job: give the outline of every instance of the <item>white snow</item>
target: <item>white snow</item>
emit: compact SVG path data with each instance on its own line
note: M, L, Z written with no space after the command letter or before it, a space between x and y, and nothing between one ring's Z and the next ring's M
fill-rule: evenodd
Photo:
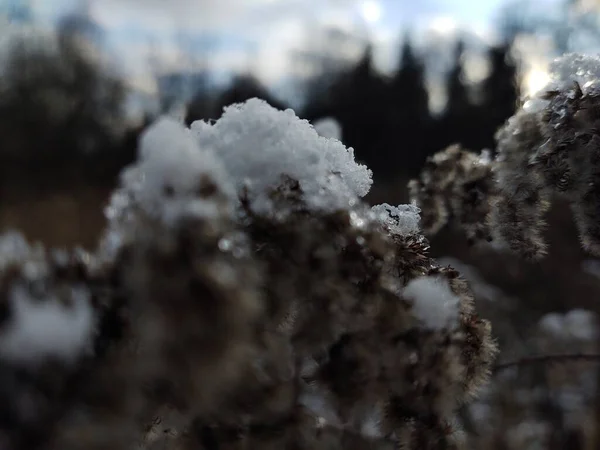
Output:
M22 234L16 231L8 231L0 235L0 270L11 264L20 262L30 255L32 249Z
M121 178L124 189L115 192L105 213L109 220L127 220L124 216L130 208L131 201L150 216L162 219L165 224L173 224L182 216L216 217L220 210L213 198L203 199L198 194L198 189L205 178L217 186L220 193L232 199L236 197L234 188L220 162L210 150L200 148L190 130L173 118L163 117L146 130L140 137L138 163L123 172Z
M68 307L60 303L56 297L50 296L42 300L33 299L23 285L14 285L10 291L11 315L7 324L3 326L0 332L0 357L11 362L31 365L36 364L48 358L56 358L68 363L72 362L89 348L94 330L94 317L89 293L84 286L70 288L71 303Z
M340 140L341 142L342 136L342 130L341 126L337 120L332 117L325 117L314 122L313 125L314 128L320 136L326 138Z
M308 121L299 119L292 110L279 111L258 98L227 107L219 120L213 123L195 121L189 130L180 121L167 117L162 117L144 132L140 140L138 162L124 171L121 176L122 189L115 193L105 212L110 222L126 222L133 206L168 223L176 222L183 215L209 216L218 214L218 205L209 199L198 199L197 188L202 177L209 177L217 186L232 208L239 203L238 196L242 188L249 188L252 209L256 212L272 213L270 191L278 188L284 175L298 181L307 207L313 210L326 210L347 209L368 192L372 183L371 171L354 161L354 152L337 140L320 137Z
M191 127L201 147L213 149L238 189L244 186L248 187L252 196L252 207L256 212L271 213L271 202L268 195L268 190L279 186L283 174L299 182L307 206L314 210L324 210L347 209L349 204L368 193L372 183L370 170L355 162L352 149L347 149L340 141L320 137L308 121L299 119L291 109L279 111L258 98L225 108L223 116L213 124L200 121L194 122Z
M394 206L384 203L385 204L376 205L371 208L372 213L375 215L375 219L386 227L390 233L398 235L404 235L415 234L420 231L419 223L420 219L420 209L414 205L402 205Z
M539 97L549 91L556 90L564 90L573 88L573 83L577 82L584 93L594 92L598 93L600 90L600 57L573 53L567 53L551 62L549 69L550 80L544 87L537 92L535 96L526 102L523 109L528 112L533 113L541 112L549 103Z
M585 55L574 53L568 53L556 59L551 63L550 68L551 78L556 82L567 82L577 81L583 87L586 83L595 81L600 79L600 57Z
M435 330L450 329L454 328L458 323L460 299L451 290L447 280L439 276L423 276L410 281L402 292L402 296L407 299L413 301L413 305L412 309L413 313L424 325L427 328Z

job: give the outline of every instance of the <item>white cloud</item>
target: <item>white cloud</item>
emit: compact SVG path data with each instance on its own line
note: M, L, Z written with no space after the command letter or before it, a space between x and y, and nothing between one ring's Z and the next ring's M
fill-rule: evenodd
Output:
M168 31L174 28L191 31L201 29L205 31L219 29L226 27L230 28L235 25L241 27L241 31L254 28L260 29L262 25L272 23L282 18L319 15L321 11L351 5L359 0L171 0L167 2L160 0L91 0L93 4L93 13L96 19L107 27L124 26L134 23L142 23L158 31Z
M186 35L194 37L211 34L219 45L214 50L197 48L191 49L198 54L203 52L210 65L222 69L254 69L263 81L271 82L294 69L291 50L308 47L311 31L320 27L335 27L350 33L361 32L361 17L357 14L361 0L172 0L168 5L160 0L92 0L91 12L93 17L114 37L111 42L121 56L127 72L142 73L150 68L160 71L175 70L190 65L191 52L182 51L178 36ZM135 42L130 38L135 29Z
M14 312L14 317L0 335L0 356L4 359L14 362L31 364L38 363L47 358L56 358L67 362L71 362L88 350L94 329L94 317L89 293L84 287L74 287L70 289L72 304L70 308L65 307L58 298L50 296L42 301L37 301L21 286L17 285L11 288L9 295Z
M491 0L487 2L474 2L470 0L422 0L418 2L406 0L169 0L62 0L32 0L42 9L49 10L55 4L73 8L79 2L87 2L92 16L103 26L122 63L125 72L140 76L151 70L176 70L190 65L211 66L223 70L256 70L261 79L269 83L284 75L310 73L312 69L301 65L292 53L296 50L319 51L332 43L321 39L323 28L331 27L358 37L354 42L344 41L336 49L337 54L352 58L358 56L367 37L374 43L375 65L386 73L394 69L397 59L397 44L404 25L419 31L418 47L431 48L433 40L445 49L454 30L465 26L481 41L489 41L492 12L500 4L508 0ZM213 36L219 45L213 49L207 44L193 44L196 55L182 51L180 37L200 38L204 35Z

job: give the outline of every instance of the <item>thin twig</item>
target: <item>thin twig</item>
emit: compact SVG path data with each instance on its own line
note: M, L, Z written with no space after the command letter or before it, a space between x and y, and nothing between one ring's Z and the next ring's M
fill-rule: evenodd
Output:
M494 373L498 372L511 367L538 364L544 364L556 362L568 362L574 360L593 361L600 362L600 354L557 354L553 355L548 355L528 357L498 364L494 368Z

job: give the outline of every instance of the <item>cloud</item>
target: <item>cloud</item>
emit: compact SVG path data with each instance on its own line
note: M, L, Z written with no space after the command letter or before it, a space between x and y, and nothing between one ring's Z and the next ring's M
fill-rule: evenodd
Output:
M107 39L115 54L121 55L123 71L140 75L150 70L161 72L181 69L191 66L210 66L220 70L254 70L264 82L272 83L283 76L302 76L312 72L297 59L297 51L317 53L331 47L338 54L356 58L368 37L373 42L376 66L388 72L395 68L398 54L397 44L404 28L409 27L419 33L417 45L422 48L434 47L450 41L449 37L428 33L437 17L451 17L458 27L467 26L483 38L490 28L490 19L495 6L508 0L490 0L486 2L474 2L470 0L422 0L418 2L410 0L171 0L167 3L163 0L31 0L48 8L52 4L71 5L86 4L91 15L106 31ZM326 39L323 29L338 29L341 34L357 36L354 40L347 40L336 46ZM380 10L381 16L376 23L368 23L364 14L365 5Z
M162 0L91 0L94 15L100 22L109 27L143 23L157 31L167 31L173 28L181 30L193 31L198 29L211 30L237 26L245 30L254 28L259 29L262 25L272 23L286 17L310 17L324 10L335 8L346 8L358 2L358 0L171 0L167 3Z
M109 28L127 26L134 24L142 24L158 32L171 30L176 27L180 29L193 29L197 27L208 28L218 28L226 22L233 20L247 12L248 8L255 7L266 0L170 0L168 4L160 0L93 0L92 7L94 17L105 26Z
M359 9L362 0L171 0L168 5L162 0L89 0L92 17L106 30L111 45L120 53L129 56L123 60L129 71L142 72L149 66L144 60L153 59L155 68L160 71L173 70L177 64L188 65L190 59L208 59L216 65L227 61L227 68L219 65L219 69L237 68L241 65L255 70L263 81L271 82L294 69L293 50L311 46L311 35L316 28L335 27L350 33L360 32L361 27ZM249 67L248 59L253 61Z

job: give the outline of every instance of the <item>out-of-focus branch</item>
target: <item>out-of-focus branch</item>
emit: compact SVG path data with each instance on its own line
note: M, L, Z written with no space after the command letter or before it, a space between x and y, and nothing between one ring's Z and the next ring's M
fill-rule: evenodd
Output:
M600 354L556 354L554 355L545 355L522 358L512 361L500 363L494 366L493 372L497 373L510 368L540 364L565 363L576 361L581 361L600 362Z

